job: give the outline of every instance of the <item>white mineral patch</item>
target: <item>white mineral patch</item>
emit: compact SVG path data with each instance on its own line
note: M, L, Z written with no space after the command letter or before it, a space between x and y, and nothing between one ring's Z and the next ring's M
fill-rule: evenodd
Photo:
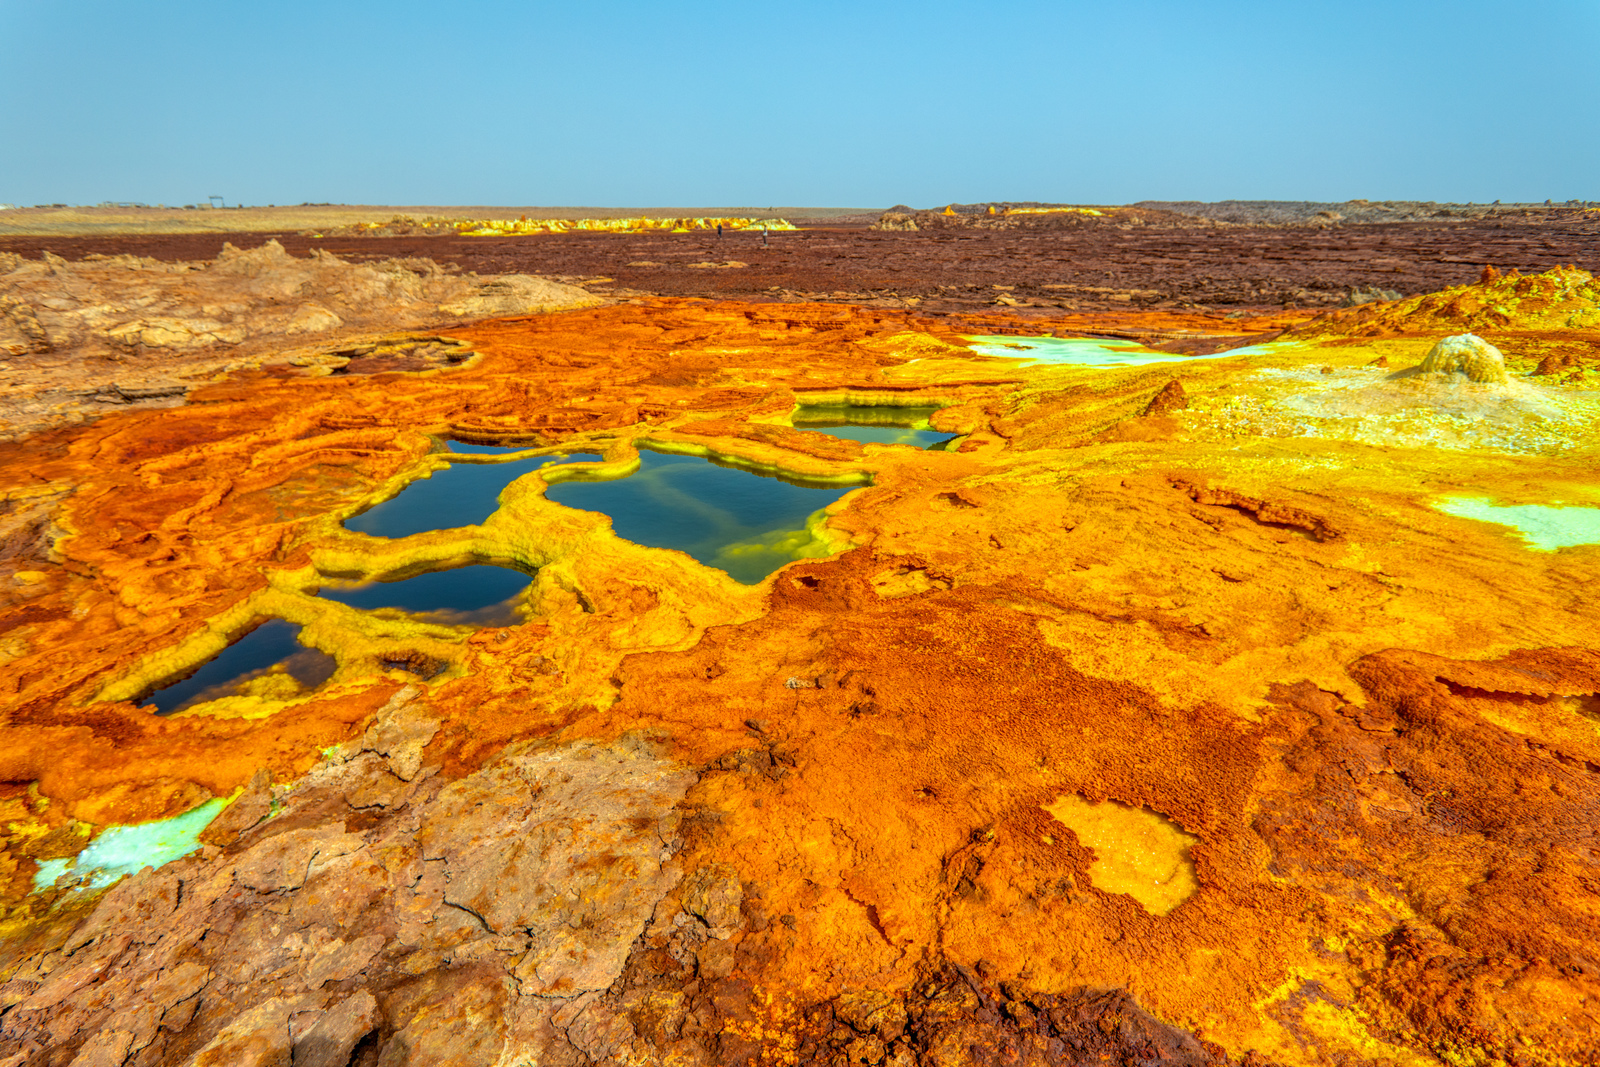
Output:
M1515 528L1536 550L1549 551L1564 547L1600 543L1600 508L1577 506L1517 505L1498 505L1488 498L1462 497L1442 500L1434 505L1437 509L1456 516Z
M973 352L996 357L1029 359L1036 363L1106 368L1116 368L1265 354L1274 350L1275 344L1252 345L1205 356L1193 356L1151 350L1127 341L1091 338L1021 337L1001 335L981 335L968 338Z
M158 868L200 848L199 836L228 803L227 798L215 798L176 817L136 825L108 827L76 857L49 860L40 864L33 883L35 891L51 887L65 874L88 889L104 888L146 866Z
M1312 366L1293 368L1263 368L1253 376L1264 388L1195 399L1191 404L1192 430L1278 437L1310 437L1387 447L1469 449L1519 454L1551 454L1567 450L1600 429L1600 395L1593 391L1556 388L1516 380L1481 384L1458 374L1391 373L1373 367L1339 368L1329 375Z

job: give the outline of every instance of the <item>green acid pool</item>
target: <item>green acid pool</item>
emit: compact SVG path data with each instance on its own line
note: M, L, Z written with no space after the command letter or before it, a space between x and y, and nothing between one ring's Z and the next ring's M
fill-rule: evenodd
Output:
M823 432L835 437L869 443L904 445L927 450L940 450L955 437L932 429L928 419L940 408L933 406L900 407L863 405L839 405L835 406L800 406L791 421L796 429Z
M623 478L608 480L563 480L549 487L545 497L566 506L607 514L617 535L641 545L680 550L703 563L723 570L743 584L755 584L786 563L827 552L806 529L815 514L853 488L761 473L699 457L641 450L639 471Z

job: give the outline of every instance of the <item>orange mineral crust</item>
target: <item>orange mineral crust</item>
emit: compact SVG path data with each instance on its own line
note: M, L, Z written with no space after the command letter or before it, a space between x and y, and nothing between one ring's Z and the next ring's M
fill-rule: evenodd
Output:
M973 340L907 311L662 299L453 328L477 356L428 370L329 375L323 367L237 373L170 408L128 412L0 445L5 500L0 756L5 926L0 1060L169 1064L248 1062L768 1064L1599 1064L1600 778L1600 402L1579 356L1558 377L1537 367L1588 337L1593 279L1571 271L1535 288L1495 277L1441 302L1306 323L1264 317L1231 341L1176 312L981 321L1018 348ZM796 559L752 585L682 553L623 540L607 517L546 498L563 481L621 477L666 452L846 491L784 544ZM533 575L515 621L486 624L346 606L317 593L332 582L395 578L486 560ZM448 441L513 446L530 464L492 512L395 539L356 533L342 522L447 467L501 460L447 452ZM314 685L278 672L164 718L139 703L266 618L290 622L331 667ZM80 874L129 827L180 816L229 798L190 853L107 886ZM798 409L922 408L950 443L937 452L807 430ZM1495 375L1420 369L1472 302L1506 307L1502 332L1462 342ZM1120 350L1097 354L1062 338L1092 332Z

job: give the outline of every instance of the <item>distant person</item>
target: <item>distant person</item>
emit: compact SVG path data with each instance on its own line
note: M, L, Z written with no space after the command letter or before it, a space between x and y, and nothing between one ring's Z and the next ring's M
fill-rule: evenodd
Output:
M722 239L723 233L723 226L720 222L716 226L716 234L719 241Z
M762 247L768 247L768 231L766 226L763 226L762 233Z

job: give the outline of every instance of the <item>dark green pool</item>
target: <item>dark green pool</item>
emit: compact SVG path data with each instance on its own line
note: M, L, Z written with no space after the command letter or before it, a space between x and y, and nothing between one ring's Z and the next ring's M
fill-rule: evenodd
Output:
M835 437L867 443L897 444L938 451L954 437L932 430L927 421L939 407L901 407L858 405L830 406L802 406L795 414L792 421L796 429L821 431Z
M562 481L548 488L546 498L572 507L610 515L616 535L645 546L678 549L705 564L722 569L743 584L755 584L780 567L816 548L804 531L809 517L855 487L809 483L796 479L758 474L732 465L691 456L640 451L640 471L626 478L606 481Z

